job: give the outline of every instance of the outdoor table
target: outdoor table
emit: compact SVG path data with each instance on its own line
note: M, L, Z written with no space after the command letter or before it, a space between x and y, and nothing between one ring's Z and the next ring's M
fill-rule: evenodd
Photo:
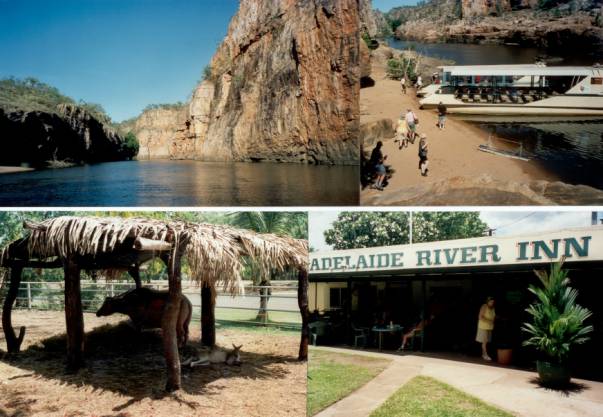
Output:
M392 326L384 326L382 327L374 326L371 330L379 335L379 342L378 344L380 352L382 349L382 337L384 333L395 333L402 332L403 328L403 326L398 325L394 325Z

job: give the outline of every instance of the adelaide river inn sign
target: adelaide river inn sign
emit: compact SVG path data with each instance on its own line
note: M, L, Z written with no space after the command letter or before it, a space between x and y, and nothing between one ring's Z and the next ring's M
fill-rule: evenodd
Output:
M316 274L350 272L401 270L458 267L473 265L506 265L528 263L546 263L556 261L565 256L567 262L603 260L603 228L599 226L551 232L532 236L504 237L486 237L415 244L311 253L310 273Z

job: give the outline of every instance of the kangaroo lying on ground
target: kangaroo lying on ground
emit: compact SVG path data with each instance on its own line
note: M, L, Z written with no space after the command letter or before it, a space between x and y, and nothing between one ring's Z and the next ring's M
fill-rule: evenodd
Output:
M161 324L164 310L168 300L169 292L156 290L149 288L144 287L133 289L114 297L107 297L101 307L96 313L97 317L111 315L115 313L119 313L128 315L137 329L148 328L161 328ZM188 327L191 319L192 311L192 303L182 294L177 322L177 329L178 346L183 347L186 343L188 339L189 331Z
M212 364L224 363L228 365L240 366L242 363L240 357L240 350L243 345L237 346L233 344L233 350L229 352L222 348L215 347L210 350L201 351L197 350L196 354L181 363L181 366L190 366L191 368L197 366L206 366Z

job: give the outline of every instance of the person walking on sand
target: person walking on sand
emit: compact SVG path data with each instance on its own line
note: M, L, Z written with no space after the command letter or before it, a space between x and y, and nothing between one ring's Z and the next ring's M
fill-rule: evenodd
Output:
M418 156L419 156L419 167L422 176L428 176L428 166L429 162L427 156L428 152L427 137L423 132L420 137Z
M440 130L443 130L445 125L446 120L447 108L443 103L444 102L439 102L439 104L437 108L438 112L438 126Z
M399 147L400 151L403 147L408 147L408 132L405 119L404 116L401 115L398 121L396 129L396 137L395 142L399 142Z
M372 188L377 189L383 191L383 188L387 171L385 167L384 162L387 156L383 156L382 150L381 149L383 145L382 141L378 141L376 145L371 154L370 163L374 170L376 178L373 184Z
M481 344L482 354L482 358L486 361L492 361L487 352L487 344L491 342L494 325L495 315L495 301L493 297L487 297L486 303L481 306L478 317L478 328L475 340Z
M422 88L423 84L421 75L420 74L417 78L416 85L416 90L418 91Z
M408 138L411 143L414 143L416 134L416 126L418 122L418 119L415 113L409 108L408 107L405 117L407 128Z
M400 86L401 84L401 91L402 89L403 94L406 94L406 79L404 74L401 79Z

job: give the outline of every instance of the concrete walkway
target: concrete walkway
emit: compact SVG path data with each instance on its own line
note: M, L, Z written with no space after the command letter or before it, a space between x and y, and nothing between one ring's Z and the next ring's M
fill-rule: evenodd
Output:
M435 378L482 400L518 416L527 417L603 417L603 383L572 379L575 388L570 392L553 391L539 387L535 382L537 375L531 372L485 365L411 355L402 356L398 355L320 347L315 349L389 359L393 362L378 376L350 395L317 414L316 417L362 417L367 416L380 405L399 388L415 376L421 375Z

